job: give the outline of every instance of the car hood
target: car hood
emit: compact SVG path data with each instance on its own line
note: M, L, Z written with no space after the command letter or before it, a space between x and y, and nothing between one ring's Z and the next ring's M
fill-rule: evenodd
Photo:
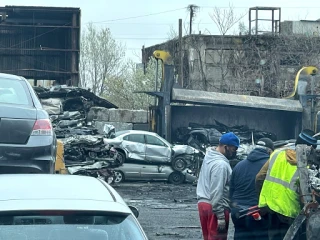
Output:
M177 154L193 154L198 151L194 148L190 146L186 145L174 145L172 148L176 155Z

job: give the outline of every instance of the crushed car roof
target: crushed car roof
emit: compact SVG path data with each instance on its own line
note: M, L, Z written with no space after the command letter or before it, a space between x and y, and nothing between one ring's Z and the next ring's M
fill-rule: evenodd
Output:
M89 100L93 101L95 106L98 106L108 108L118 108L116 105L103 98L96 95L92 92L88 90L78 87L57 86L59 88L53 91L40 91L37 89L34 90L38 90L37 92L39 99L58 98L67 99L83 97L88 100Z

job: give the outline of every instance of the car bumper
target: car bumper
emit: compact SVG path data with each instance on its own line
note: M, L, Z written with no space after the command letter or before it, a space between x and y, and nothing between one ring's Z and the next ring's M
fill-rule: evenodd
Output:
M56 155L56 141L55 137L51 136L31 136L27 144L26 145L8 144L0 144L0 173L17 173L15 172L24 173L24 172L31 173L53 173Z

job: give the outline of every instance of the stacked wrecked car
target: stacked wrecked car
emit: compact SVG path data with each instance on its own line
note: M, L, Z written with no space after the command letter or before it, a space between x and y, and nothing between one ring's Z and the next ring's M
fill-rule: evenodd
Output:
M49 114L57 138L64 143L64 158L67 169L70 174L77 174L103 178L110 181L109 179L132 179L136 177L141 179L150 180L167 180L172 183L178 184L187 181L194 181L196 173L204 156L202 152L188 145L172 145L157 134L145 131L122 131L116 132L112 125L105 124L102 132L97 129L94 122L88 121L88 113L92 106L96 106L106 108L115 108L117 107L104 99L96 96L87 90L73 87L60 86L50 90L44 89L36 89L43 106ZM127 172L132 172L133 167L137 174L131 178L131 175L126 175Z
M112 169L123 164L118 161L117 151L111 146L105 144L103 140L113 129L104 128L110 132L99 134L98 129L95 128L91 122L87 122L87 114L92 106L99 106L111 108L117 108L116 106L104 99L98 97L92 93L84 89L72 87L60 86L50 90L41 88L35 88L44 108L49 114L57 139L63 142L64 148L64 158L66 166L70 174L81 175L85 175L102 178L110 182L115 174Z

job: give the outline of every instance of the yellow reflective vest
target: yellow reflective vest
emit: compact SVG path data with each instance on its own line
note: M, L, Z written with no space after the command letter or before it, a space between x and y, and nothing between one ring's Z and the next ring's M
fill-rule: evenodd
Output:
M268 206L272 210L277 213L281 214L288 217L295 218L299 213L301 209L299 199L298 191L299 187L297 182L298 178L298 173L296 165L292 165L287 161L286 156L286 151L282 150L273 153L270 157L269 168L260 194L259 201L259 207L263 207Z

